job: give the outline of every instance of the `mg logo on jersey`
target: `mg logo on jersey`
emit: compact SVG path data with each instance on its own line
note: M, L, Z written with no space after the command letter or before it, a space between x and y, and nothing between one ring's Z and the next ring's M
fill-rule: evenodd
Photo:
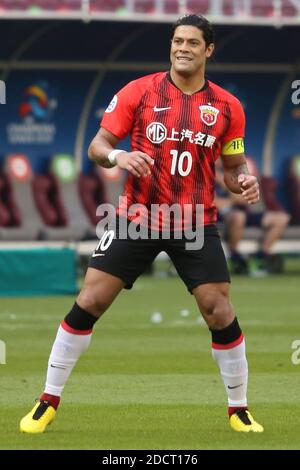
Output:
M166 139L167 135L167 131L166 127L162 124L158 122L153 122L147 126L146 133L147 137L152 143L157 144L161 143L162 142Z
M217 117L219 113L219 110L209 105L201 105L203 106L199 106L200 111L200 115L201 119L206 125L211 126L215 124L217 120Z

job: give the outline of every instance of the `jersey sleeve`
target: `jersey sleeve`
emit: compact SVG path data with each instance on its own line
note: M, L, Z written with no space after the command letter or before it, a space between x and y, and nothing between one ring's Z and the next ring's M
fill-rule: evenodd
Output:
M135 112L140 100L140 96L138 92L138 88L135 81L130 82L115 95L109 104L104 113L100 126L106 129L120 139L124 138L131 132L135 117Z
M230 124L226 132L223 137L222 142L221 153L226 154L230 153L230 148L234 148L238 147L242 150L239 153L243 153L244 150L243 141L245 134L245 114L242 106L239 100L235 99L231 101L230 106L231 115L230 120ZM237 153L239 152L235 151L231 153ZM235 141L237 143L232 145Z

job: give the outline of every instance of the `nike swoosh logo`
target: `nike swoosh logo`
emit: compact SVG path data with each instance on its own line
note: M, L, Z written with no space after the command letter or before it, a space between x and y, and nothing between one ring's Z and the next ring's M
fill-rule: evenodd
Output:
M102 253L99 254L96 253L92 254L92 257L104 256L106 254L100 254Z
M159 108L156 106L152 109L156 112L158 112L171 109L171 107L167 107Z
M55 366L51 364L52 369L53 368L56 368L64 370L65 370L67 369L63 367Z
M240 387L244 384L240 384L236 386L229 386L228 384L228 389L235 389Z

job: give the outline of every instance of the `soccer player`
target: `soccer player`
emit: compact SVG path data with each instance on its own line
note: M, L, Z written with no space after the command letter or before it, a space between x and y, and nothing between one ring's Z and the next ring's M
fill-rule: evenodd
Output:
M136 279L163 249L167 252L188 290L193 294L212 335L212 354L219 367L228 398L229 423L232 429L243 432L263 432L263 427L255 421L249 411L246 397L248 372L244 337L229 298L229 274L216 226L216 209L213 201L215 188L215 161L221 154L225 182L230 191L241 194L247 203L254 204L259 200L259 189L256 177L249 174L246 163L243 144L245 120L240 102L231 94L205 78L206 61L212 56L214 49L214 33L211 25L203 16L187 15L180 18L173 26L170 57L171 67L169 72L156 73L130 82L114 96L104 115L100 129L89 146L89 158L106 169L116 165L129 172L124 191L130 208L134 203L150 209L155 204L188 206L192 208L193 226L196 219L196 205L204 204L204 244L202 248L187 249L185 234L180 238L120 239L115 232L106 232L91 258L83 287L74 305L60 325L50 354L45 388L37 404L21 421L19 430L29 433L41 433L53 421L65 383L79 358L89 345L94 324L107 309L123 288L131 288ZM123 138L130 133L132 151L128 152L117 148L118 141ZM160 217L151 228L161 231L164 220ZM121 203L119 210L119 224L125 213ZM148 217L144 214L144 224Z

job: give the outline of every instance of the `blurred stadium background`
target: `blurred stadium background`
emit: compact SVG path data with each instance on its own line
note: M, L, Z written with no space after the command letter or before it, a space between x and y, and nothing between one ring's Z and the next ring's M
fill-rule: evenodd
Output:
M99 342L95 341L90 358L79 367L79 374L66 393L66 402L74 400L71 409L83 407L92 423L82 430L86 437L73 436L69 443L56 441L52 432L48 441L43 438L38 443L30 438L25 443L15 432L17 421L43 381L43 372L56 324L72 303L72 297L30 298L35 294L70 294L75 293L88 257L95 245L96 207L102 202L116 202L125 176L118 169L110 170L95 168L87 158L88 144L97 131L99 121L114 92L130 80L152 72L168 69L170 26L182 13L191 12L204 14L215 24L217 36L217 53L208 68L208 77L233 93L243 102L247 117L246 149L264 177L266 191L276 191L276 197L293 216L283 239L276 244L274 251L288 258L283 274L263 280L236 278L233 285L233 294L250 339L250 357L257 374L253 377L251 396L265 419L281 416L282 407L296 407L296 368L290 361L291 345L298 327L300 228L300 103L292 102L292 83L300 76L300 0L0 0L0 78L3 90L0 108L0 254L1 338L7 345L7 365L0 368L3 388L4 427L9 432L0 442L2 448L173 448L198 448L195 433L200 433L199 448L262 447L300 447L292 435L297 426L294 412L292 425L287 414L262 444L254 437L247 441L227 436L227 429L219 417L223 412L218 400L222 390L214 385L215 370L208 357L209 341L190 299L183 300L184 290L178 291L178 278L167 278L168 265L163 258L155 269L154 277L139 281L132 298L126 293L113 307L112 315L104 320ZM255 250L261 232L251 230L241 244L243 251L249 253ZM113 426L97 440L93 438L93 425L102 420L101 416ZM212 415L205 438L196 415L201 404L204 419L207 409ZM210 385L201 402L202 383L196 386L194 381L203 366ZM111 418L119 416L121 408L124 422L117 440ZM176 401L187 381L193 386L186 400ZM152 338L142 354L143 366L137 356L142 340L148 342ZM95 392L90 396L80 388L84 379ZM74 414L66 433L81 425ZM157 439L152 436L153 426L149 421L152 415L158 430ZM95 391L101 387L101 376L108 389L99 396ZM268 388L273 390L269 402L263 392L269 379ZM136 373L139 395L130 388ZM111 387L118 389L115 400L108 395ZM207 436L213 437L216 427L220 430L213 443ZM24 394L16 393L23 385L29 393ZM157 387L142 399L145 389ZM173 435L167 425L169 418L175 431ZM169 402L163 387L171 389ZM284 394L281 386L283 381L288 385ZM284 374L278 375L278 368L284 366ZM162 316L150 317L157 309ZM151 323L150 318L160 318L157 324ZM184 351L178 352L176 344L182 345ZM165 296L173 301L156 300ZM203 337L199 350L199 331ZM249 307L257 296L261 299ZM130 148L127 140L122 148ZM161 296L154 298L161 287ZM26 366L22 362L26 352ZM204 360L198 361L198 352Z

